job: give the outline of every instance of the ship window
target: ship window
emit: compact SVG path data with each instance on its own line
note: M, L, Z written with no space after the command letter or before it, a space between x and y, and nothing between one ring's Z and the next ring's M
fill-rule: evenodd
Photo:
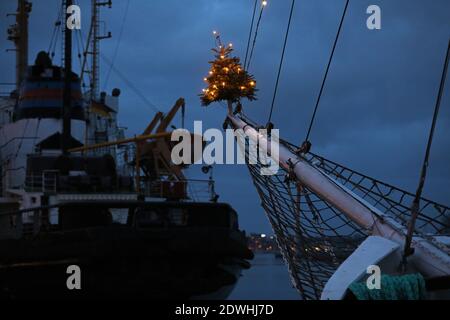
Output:
M187 224L187 213L185 209L181 208L171 207L173 208L164 208L142 209L137 209L136 214L135 225L139 227L155 227L178 226L183 226Z
M112 217L113 223L116 224L127 224L128 217L128 213L129 209L127 208L111 208L110 210Z
M181 226L186 225L187 215L185 209L181 208L177 208L173 207L175 208L170 208L168 211L169 219L172 225L179 226Z
M135 225L139 227L160 227L168 225L169 223L167 216L160 211L155 209L138 209L136 212L136 216Z

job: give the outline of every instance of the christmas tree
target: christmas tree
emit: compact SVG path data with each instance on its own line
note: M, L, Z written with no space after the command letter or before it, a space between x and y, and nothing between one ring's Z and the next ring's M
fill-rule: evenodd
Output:
M231 54L233 52L232 45L224 46L219 42L218 47L211 50L215 53L215 60L208 62L212 65L208 76L204 78L205 82L208 84L208 88L204 89L202 94L200 95L202 103L202 105L207 106L213 102L223 101L227 101L229 112L232 112L232 104L240 102L240 98L246 98L250 100L256 100L255 92L257 91L256 86L256 81L241 65L239 57L232 57Z

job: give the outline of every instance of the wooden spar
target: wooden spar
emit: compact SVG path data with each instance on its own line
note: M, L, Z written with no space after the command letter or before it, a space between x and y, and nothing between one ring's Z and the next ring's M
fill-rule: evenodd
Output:
M141 135L131 138L108 142L97 144L80 147L74 148L67 150L70 152L81 152L89 150L104 148L105 147L117 145L129 143L143 141L153 139L157 139L164 138L171 135L171 132L162 132L158 133L145 135Z
M242 129L246 135L255 142L264 150L286 171L295 173L298 180L324 200L343 212L346 216L371 234L385 237L403 245L405 241L406 229L390 217L386 215L322 171L308 163L300 157L292 153L288 149L274 141L268 141L267 136L260 133L239 118L229 114L228 117L231 121L236 129ZM450 256L426 239L419 237L413 237L413 244L415 252L408 260L412 262L427 276L438 276L450 274ZM278 154L271 152L271 144L280 148Z
M157 112L154 117L150 123L144 131L143 133L144 135L149 134L151 133L158 123L163 117L163 113L161 112Z
M169 112L163 118L162 116L161 122L157 128L156 131L157 133L164 132L167 128L170 123L173 119L180 108L184 108L185 104L185 100L183 98L179 98Z

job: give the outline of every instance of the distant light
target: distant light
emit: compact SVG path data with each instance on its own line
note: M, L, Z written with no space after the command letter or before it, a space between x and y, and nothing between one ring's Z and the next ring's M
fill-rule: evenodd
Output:
M234 45L231 43L230 42L228 46L231 47Z
M267 1L265 0L263 1L262 2L262 6L266 6L267 5Z
M261 234L261 238L265 238L266 236L266 234Z
M213 35L216 35L217 33L218 32L214 30L213 33Z

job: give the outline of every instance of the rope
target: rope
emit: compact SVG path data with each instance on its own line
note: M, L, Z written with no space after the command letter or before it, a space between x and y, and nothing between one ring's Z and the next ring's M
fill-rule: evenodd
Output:
M355 282L350 285L349 289L358 300L421 300L425 299L426 291L426 286L424 278L419 274L406 274L408 275L396 276L391 276L385 275L381 276L381 289L368 289L366 282Z
M246 51L244 63L244 67L246 66L247 62L248 54L250 45L251 37L253 30L254 21L257 7L258 0L255 0L254 5L254 6L251 23L248 39Z
M63 4L59 5L58 6L58 12L57 19L54 24L53 32L51 38L47 53L50 55L53 48L53 53L54 51L54 43L56 43L57 39L57 35L59 34L59 30L61 23L61 17L63 6Z
M349 0L347 0L345 6L340 22L331 53L324 76L318 96L316 102L312 117L309 126L305 140L306 141L308 141L310 134L315 118L316 114L320 101L326 81L332 60L336 47L343 23L345 17L349 2Z
M268 120L269 123L271 121L274 105L277 93L278 86L283 62L289 33L293 11L295 3L295 0L292 0L292 4L291 5L289 18L287 28L286 30L284 42L281 56L277 75L276 82L273 95L270 112Z
M255 46L259 28L262 16L264 9L264 4L261 8L259 16L257 22L254 36L250 53L247 66L244 65L244 67L247 71L249 69L251 60L252 59Z
M415 228L415 224L417 217L419 213L420 205L420 200L422 192L426 177L427 170L429 163L429 157L439 111L447 74L450 55L450 41L449 41L446 54L438 95L436 102L432 123L430 130L424 159L422 167L421 172L420 180L411 209L412 214L410 220L408 224L408 229L405 241L403 261L403 266L407 265L406 264L406 257L411 254L411 245L413 233Z
M62 10L61 13L59 24L57 21L56 24L56 29L57 29L55 38L50 52L49 53L52 59L55 57L56 47L58 43L60 36L62 36L63 28L62 29L62 24L64 20ZM61 49L62 51L63 41L60 42L61 46ZM61 55L62 57L62 54ZM62 61L62 58L61 59Z

